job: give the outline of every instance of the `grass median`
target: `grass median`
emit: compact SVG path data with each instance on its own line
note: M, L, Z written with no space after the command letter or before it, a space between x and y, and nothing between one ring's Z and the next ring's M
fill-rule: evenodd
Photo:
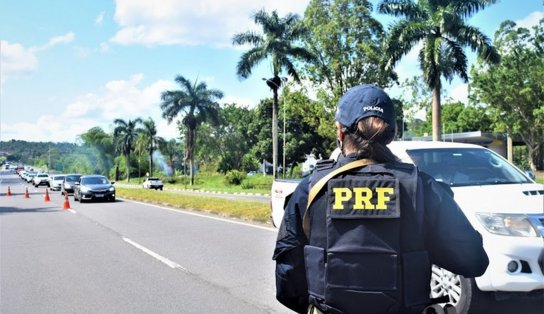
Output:
M234 200L213 196L201 196L181 194L175 192L116 187L116 191L117 197L155 204L204 212L218 215L226 217L238 218L243 220L254 221L262 223L270 223L270 208L268 203L244 200Z

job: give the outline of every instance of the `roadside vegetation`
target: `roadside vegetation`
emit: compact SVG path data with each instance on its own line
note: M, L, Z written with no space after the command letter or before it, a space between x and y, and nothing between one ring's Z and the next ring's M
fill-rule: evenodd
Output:
M159 177L167 189L193 190L202 191L208 191L230 193L239 193L254 194L269 195L273 179L272 175L255 174L257 175L248 176L242 173L238 174L235 179L229 172L227 175L218 174L212 175L199 175L195 176L193 185L190 184L190 179L188 176L172 177ZM140 187L145 178L133 178L129 183L121 181L115 185L122 186L127 186Z
M160 205L177 208L199 211L206 213L232 218L238 218L244 220L265 223L270 223L270 205L266 202L238 200L233 200L217 197L213 197L185 195L180 196L180 194L175 192L138 189L117 187L116 191L118 197Z

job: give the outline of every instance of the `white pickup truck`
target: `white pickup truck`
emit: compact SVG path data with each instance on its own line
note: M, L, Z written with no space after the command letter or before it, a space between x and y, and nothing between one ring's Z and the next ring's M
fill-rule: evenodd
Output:
M431 297L448 296L457 309L458 313L489 313L494 300L523 297L540 304L544 304L544 185L536 183L527 175L496 153L481 146L457 143L404 141L391 143L388 148L404 162L414 163L423 171L431 175L437 180L450 186L454 193L455 199L475 229L479 231L483 238L484 247L489 257L490 263L485 273L480 277L472 279L453 274L447 270L434 266L431 281ZM300 180L275 180L272 186L271 197L272 216L273 224L278 227L281 223L285 206Z

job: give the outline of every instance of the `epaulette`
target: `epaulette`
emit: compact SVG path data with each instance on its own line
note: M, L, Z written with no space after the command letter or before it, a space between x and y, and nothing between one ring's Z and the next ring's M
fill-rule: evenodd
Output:
M319 170L328 169L332 168L334 164L336 161L333 159L328 159L324 160L318 160L316 164L316 169Z

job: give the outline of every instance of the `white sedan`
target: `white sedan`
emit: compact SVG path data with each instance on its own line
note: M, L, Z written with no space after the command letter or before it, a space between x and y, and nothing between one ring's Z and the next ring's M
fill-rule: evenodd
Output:
M154 177L148 177L143 183L143 188L149 189L162 190L163 190L163 185L162 181L158 178Z

